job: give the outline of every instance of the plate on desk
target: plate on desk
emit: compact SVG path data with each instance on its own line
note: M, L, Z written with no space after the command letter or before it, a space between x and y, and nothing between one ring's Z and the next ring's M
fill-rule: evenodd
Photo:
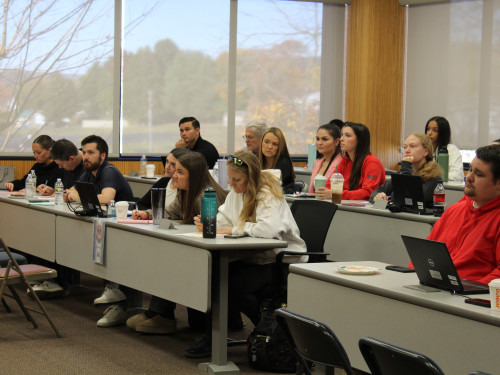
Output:
M376 273L380 270L378 268L365 266L353 265L347 265L343 266L338 266L338 270L339 272L344 274L361 275L371 275Z

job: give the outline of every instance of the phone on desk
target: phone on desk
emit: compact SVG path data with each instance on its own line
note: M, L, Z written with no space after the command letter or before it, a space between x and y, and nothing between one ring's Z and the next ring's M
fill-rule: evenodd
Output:
M225 237L223 238L236 239L246 237L249 235L245 234L228 234L223 236Z
M486 299L474 298L467 298L469 299L465 299L465 303L476 305L484 307L491 307L491 301Z
M416 271L412 268L401 266L393 265L389 265L385 267L387 268L385 269L389 270L404 273L411 273Z

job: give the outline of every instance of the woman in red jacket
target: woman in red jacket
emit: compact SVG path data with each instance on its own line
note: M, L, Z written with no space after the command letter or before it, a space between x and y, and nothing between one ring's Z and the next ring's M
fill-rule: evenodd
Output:
M344 189L342 195L342 199L349 200L368 200L372 192L385 182L385 170L379 159L370 153L370 133L368 128L362 124L347 122L342 130L341 143L341 149L344 155L338 166L338 172L342 174L344 178Z

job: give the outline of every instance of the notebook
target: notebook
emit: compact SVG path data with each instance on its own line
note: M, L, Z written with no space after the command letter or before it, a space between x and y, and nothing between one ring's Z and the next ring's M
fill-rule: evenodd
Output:
M421 176L398 174L392 174L391 177L393 189L392 198L392 204L398 206L401 211L422 214L433 214L432 209L426 210Z
M102 208L97 196L97 194L94 188L94 184L85 182L75 181L75 187L78 192L82 206L83 210L79 211L75 211L75 214L79 216L89 216L106 217L106 213Z
M451 291L455 293L472 294L489 293L489 289L488 285L475 281L460 279L457 272L445 243L402 235L401 236L421 284L439 289Z

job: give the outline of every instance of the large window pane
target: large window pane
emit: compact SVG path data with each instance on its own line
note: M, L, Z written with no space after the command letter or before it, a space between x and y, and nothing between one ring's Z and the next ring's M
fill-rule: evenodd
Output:
M86 1L60 1L7 1L7 9L0 10L5 28L5 44L0 44L0 152L31 152L32 139L40 134L47 134L56 139L64 137L78 144L83 137L91 133L100 134L111 142L112 123L113 17L114 0Z
M172 149L179 138L178 121L181 117L194 116L200 121L202 137L213 143L221 153L226 151L226 137L227 129L225 117L227 109L227 57L229 34L229 2L225 0L200 1L196 0L127 1L125 5L125 29L123 63L123 99L122 152L132 154L145 152L155 154L165 154ZM145 22L137 24L133 21L138 14L144 14Z
M245 124L252 120L264 120L268 125L281 128L285 134L289 151L295 154L304 154L307 149L306 145L311 142L319 124L320 71L323 4L318 3L265 0L239 0L238 5L238 51L237 60L236 125L235 144L237 149L245 146L241 137L244 131Z

